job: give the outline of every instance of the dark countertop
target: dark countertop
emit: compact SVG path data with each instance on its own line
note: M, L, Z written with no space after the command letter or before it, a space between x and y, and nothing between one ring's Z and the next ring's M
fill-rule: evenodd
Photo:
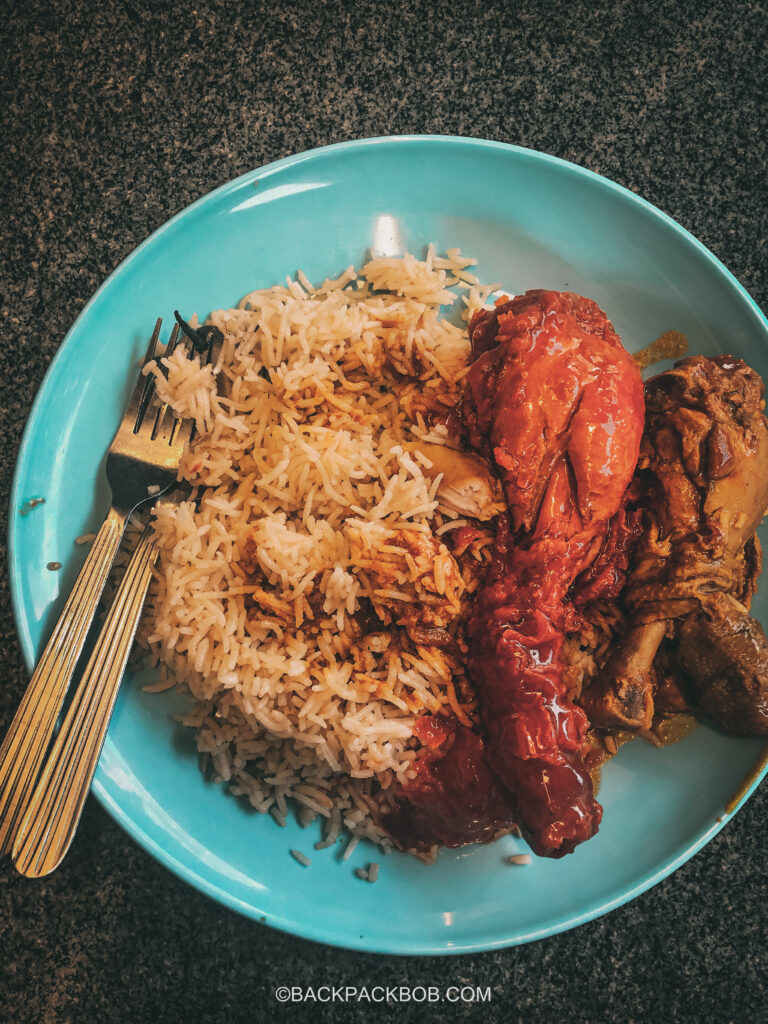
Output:
M768 9L764 3L531 0L527 2L343 2L272 4L200 0L163 3L19 0L4 31L0 83L0 232L0 353L3 516L24 420L54 350L92 292L130 250L171 215L222 182L275 158L326 143L371 135L437 133L478 136L540 149L598 171L656 203L711 248L763 307L768 310L766 76ZM695 858L654 889L598 921L525 947L459 958L390 958L339 951L268 930L219 907L177 880L130 841L92 800L65 866L49 879L33 884L0 863L0 1019L3 1023L292 1021L303 1009L274 1001L277 984L491 985L491 1005L457 1005L451 1017L533 1022L764 1021L768 986L768 931L765 826L768 792L764 785L736 818ZM2 573L0 731L4 731L27 682ZM315 1006L317 1021L440 1019L437 1006Z

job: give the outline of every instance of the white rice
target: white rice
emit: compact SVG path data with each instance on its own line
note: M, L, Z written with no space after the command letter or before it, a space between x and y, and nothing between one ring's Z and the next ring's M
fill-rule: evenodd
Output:
M378 258L314 289L303 274L281 286L251 292L237 307L210 315L225 337L216 366L203 366L180 346L157 373L157 394L180 414L194 418L198 435L184 457L181 474L193 490L177 508L159 507L154 526L161 554L140 640L170 679L189 689L199 703L181 721L197 729L199 750L210 757L214 776L283 825L294 801L303 825L318 815L326 820L326 838L317 848L333 844L344 829L385 844L389 842L370 816L376 794L409 777L420 745L412 733L418 716L455 705L451 675L438 649L414 646L396 624L411 612L449 621L457 616L465 582L441 535L464 523L437 496L440 478L431 479L412 447L421 439L444 444L445 428L430 426L429 411L454 405L469 360L467 331L440 317L440 306L455 302L457 285L469 312L485 302L496 285L480 288L457 249L440 258L431 246L425 258ZM368 603L384 621L362 638L354 616Z
M518 866L523 866L530 865L532 861L532 858L530 854L515 854L517 855L510 856L508 862L513 865Z

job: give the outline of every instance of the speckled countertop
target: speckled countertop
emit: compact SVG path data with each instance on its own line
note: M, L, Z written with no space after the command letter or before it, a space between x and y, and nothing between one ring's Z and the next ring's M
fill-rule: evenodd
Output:
M609 176L664 209L712 249L768 310L766 72L768 10L764 3L531 0L527 2L339 2L248 3L231 0L166 3L11 0L0 65L0 358L3 515L25 416L56 347L94 289L128 252L171 215L215 186L253 167L308 147L375 134L455 133L511 142L553 153ZM347 953L272 932L221 908L177 880L128 839L92 800L65 867L37 885L19 878L5 860L0 867L0 1021L16 1024L293 1021L310 1008L276 1003L272 990L289 976L295 985L491 985L491 1004L455 1006L451 1017L534 1022L757 1021L766 1019L768 948L765 827L768 793L764 785L731 824L686 866L629 905L569 933L517 949L451 959L411 959ZM2 573L0 730L4 731L27 682ZM310 1010L317 1021L441 1019L438 1006L326 1004Z

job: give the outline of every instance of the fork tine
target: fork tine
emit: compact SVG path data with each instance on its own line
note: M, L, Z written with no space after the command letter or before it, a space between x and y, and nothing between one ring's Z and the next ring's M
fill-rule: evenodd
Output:
M144 387L138 408L133 430L134 434L139 430L155 388L155 378L153 374L147 374L145 378ZM150 362L156 358L156 351L162 319L158 317L142 366L142 372Z
M180 336L179 325L175 324L167 347L164 353L164 357L167 358L172 355L177 345Z
M168 409L168 403L163 403L156 416L151 433L151 439L155 440L159 433ZM163 358L167 358L171 356L175 350L180 336L179 325L175 324L167 346L163 354ZM153 387L149 397L154 391L154 376L153 379Z
M194 432L195 426L193 421L186 419L177 418L174 422L169 440L170 445L183 447L190 443Z
M142 368L146 367L147 364L155 358L155 354L157 343L159 338L159 334L162 323L162 317L158 317L153 333L150 339L149 345L143 361Z
M171 447L184 446L189 443L194 430L194 423L192 419L176 416L171 417L167 415L168 407L160 411L166 413L165 420L154 429L151 437L151 441L165 441Z

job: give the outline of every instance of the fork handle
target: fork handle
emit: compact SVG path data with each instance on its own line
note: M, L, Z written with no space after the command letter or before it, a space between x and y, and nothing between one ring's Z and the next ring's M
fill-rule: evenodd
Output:
M13 847L13 860L18 870L27 877L40 877L48 874L58 866L72 842L92 780L106 734L157 556L151 525L146 528L132 557L57 737L19 829Z
M38 776L79 657L81 653L110 569L122 537L129 512L112 507L99 531L40 660L0 748L0 856L11 849L13 838Z

